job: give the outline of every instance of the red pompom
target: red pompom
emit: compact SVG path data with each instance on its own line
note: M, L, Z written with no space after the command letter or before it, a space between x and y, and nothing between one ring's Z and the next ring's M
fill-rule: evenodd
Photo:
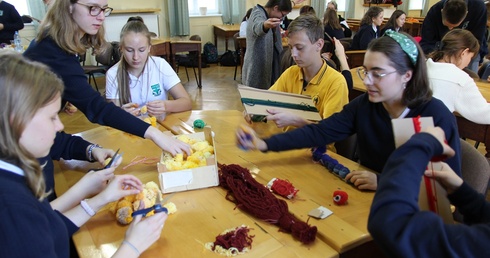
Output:
M338 205L342 205L346 204L348 200L348 196L347 192L340 190L335 190L333 194L333 199L334 203Z

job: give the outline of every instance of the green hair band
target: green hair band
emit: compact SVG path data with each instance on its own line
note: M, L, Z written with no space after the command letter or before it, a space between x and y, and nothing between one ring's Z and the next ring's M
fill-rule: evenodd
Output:
M415 43L408 37L404 34L396 32L394 30L388 29L384 34L384 35L389 37L399 44L402 49L408 56L414 66L416 65L417 61L418 53L418 49Z

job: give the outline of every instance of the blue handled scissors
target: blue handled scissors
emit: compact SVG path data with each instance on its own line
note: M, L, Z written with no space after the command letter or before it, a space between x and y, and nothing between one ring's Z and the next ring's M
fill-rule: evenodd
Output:
M163 206L163 203L171 197L173 195L171 195L167 197L163 200L160 199L160 194L158 194L156 200L155 205L154 205L151 207L139 210L136 211L132 213L132 217L134 217L138 215L143 215L143 217L147 217L145 216L150 212L154 210L156 214L157 213L162 212L168 213L168 209L167 208Z

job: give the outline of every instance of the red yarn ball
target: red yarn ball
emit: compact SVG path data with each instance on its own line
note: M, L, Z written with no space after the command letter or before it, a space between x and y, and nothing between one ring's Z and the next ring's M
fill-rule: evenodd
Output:
M335 190L333 194L333 199L334 203L338 205L342 205L346 204L348 200L348 196L347 192L340 190Z

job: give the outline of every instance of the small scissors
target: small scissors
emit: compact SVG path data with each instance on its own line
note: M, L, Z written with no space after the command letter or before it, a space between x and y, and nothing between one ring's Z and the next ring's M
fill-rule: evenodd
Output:
M125 153L118 154L120 149L118 149L114 155L112 157L108 164L102 168L96 169L92 169L90 170L97 171L98 171L109 168Z
M173 194L169 196L162 200L160 198L160 194L158 194L156 198L156 200L155 205L154 205L151 207L139 210L136 211L132 213L132 217L134 217L138 215L143 215L143 217L146 217L147 213L151 212L153 210L156 212L154 213L164 212L168 214L168 210L167 208L163 206L164 202L168 200L169 198L173 196Z

